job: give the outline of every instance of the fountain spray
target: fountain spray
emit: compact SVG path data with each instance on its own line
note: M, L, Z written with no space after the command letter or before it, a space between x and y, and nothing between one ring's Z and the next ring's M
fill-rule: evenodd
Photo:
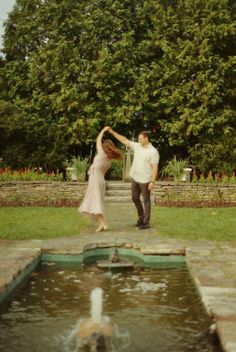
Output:
M94 323L100 323L102 319L103 301L102 303L103 297L103 290L100 288L96 288L91 292L90 296L91 304L91 308L90 312L91 314L91 318Z

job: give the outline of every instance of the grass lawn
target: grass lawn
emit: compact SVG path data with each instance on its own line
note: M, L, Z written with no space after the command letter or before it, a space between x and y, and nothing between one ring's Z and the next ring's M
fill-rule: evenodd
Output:
M221 241L229 241L236 240L236 208L175 208L153 207L152 214L152 223L158 231L159 235L175 238L184 239L191 239L196 240L203 239Z
M87 228L86 219L79 214L77 208L51 208L29 207L26 208L22 207L0 208L0 239L10 239L14 240L29 239L43 239L77 235L84 229Z
M158 236L186 239L228 240L229 241L236 240L236 208L171 208L152 206L152 216L151 225L155 227ZM78 213L77 208L35 208L31 207L27 208L21 207L16 208L0 208L0 239L11 239L15 240L24 239L43 239L70 236L79 235L81 231L91 226L90 221L83 217ZM114 220L112 220L112 216L119 216L119 208L114 215L114 208L110 214L110 225L114 224ZM130 231L130 224L127 224L127 231ZM125 211L125 205L121 205L121 209ZM132 223L134 219L127 220Z

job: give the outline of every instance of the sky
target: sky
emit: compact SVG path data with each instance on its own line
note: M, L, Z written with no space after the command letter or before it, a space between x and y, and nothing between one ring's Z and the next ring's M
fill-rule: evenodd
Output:
M2 48L2 36L4 31L3 28L3 23L7 18L8 14L12 9L14 5L15 1L16 0L0 0L0 48Z

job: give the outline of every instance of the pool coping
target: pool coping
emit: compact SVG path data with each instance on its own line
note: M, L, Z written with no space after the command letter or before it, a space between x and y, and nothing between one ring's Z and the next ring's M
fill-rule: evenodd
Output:
M121 251L123 249L135 251L145 258L154 256L158 256L164 260L176 257L187 260L186 263L200 296L203 304L207 312L215 323L216 331L222 347L225 352L236 352L236 346L236 242L192 241L180 241L157 238L144 241L139 240L133 241L118 240L114 238L108 241L102 237L96 239L91 236L85 239L81 237L54 240L10 241L0 240L0 302L4 302L5 300L22 280L26 279L38 264L41 259L48 260L48 254L52 258L59 255L67 256L71 256L72 259L84 253L88 254L97 249L105 249L117 247Z

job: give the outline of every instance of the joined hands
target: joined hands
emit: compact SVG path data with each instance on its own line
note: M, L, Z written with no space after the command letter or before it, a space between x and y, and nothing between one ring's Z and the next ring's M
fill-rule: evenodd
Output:
M102 131L103 133L108 132L110 132L111 134L112 128L109 126L105 126Z

